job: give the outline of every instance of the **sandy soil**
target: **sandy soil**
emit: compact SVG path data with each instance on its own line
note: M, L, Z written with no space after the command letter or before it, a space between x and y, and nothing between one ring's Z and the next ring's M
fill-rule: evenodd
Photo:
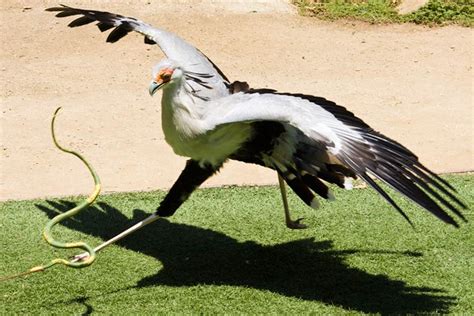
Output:
M107 10L136 17L177 33L204 51L233 80L247 80L253 87L271 87L283 91L308 93L323 96L349 108L378 130L398 140L419 155L421 161L438 173L474 170L473 151L473 30L459 27L429 28L411 25L379 26L349 23L329 23L280 12L231 12L196 10L181 6L177 9L143 1L129 2L87 1L66 1L70 5ZM185 160L174 155L163 139L160 120L160 97L150 98L147 90L152 66L162 58L160 49L143 44L142 36L132 35L113 45L105 43L105 36L92 26L72 29L65 27L70 19L57 19L42 9L57 3L50 1L3 1L0 5L1 63L0 67L1 93L1 176L0 199L18 199L86 193L91 190L91 180L83 165L74 157L60 152L52 145L48 123L56 106L64 107L58 121L58 135L62 143L83 153L93 164L101 176L105 192L147 190L169 187L180 173ZM206 185L277 183L275 174L262 168L230 162L220 174L208 181Z

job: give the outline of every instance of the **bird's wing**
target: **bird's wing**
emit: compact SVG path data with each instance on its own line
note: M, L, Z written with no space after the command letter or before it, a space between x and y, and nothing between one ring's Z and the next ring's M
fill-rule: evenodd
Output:
M113 29L107 37L107 42L113 43L119 40L130 32L135 31L145 36L145 43L150 44L157 44L168 58L175 60L188 71L196 74L211 75L206 77L206 85L212 87L214 94L222 96L228 94L228 89L229 81L219 68L206 56L196 48L175 34L154 27L137 19L107 12L74 8L63 5L59 7L54 7L46 9L46 11L57 12L56 17L80 16L67 25L70 27L76 27L96 22L98 27L102 32Z
M446 222L458 226L445 209L452 211L461 219L466 220L458 209L449 200L453 201L459 208L467 208L456 196L454 188L434 173L422 165L414 154L402 145L375 131L345 108L323 98L305 95L279 94L272 90L254 90L246 93L239 93L217 100L211 101L208 105L208 110L203 116L208 130L212 130L221 125L242 122L267 121L274 121L286 123L300 130L305 136L325 146L328 154L334 157L346 167L351 169L379 193L407 219L405 214L382 188L373 180L371 175L379 179Z

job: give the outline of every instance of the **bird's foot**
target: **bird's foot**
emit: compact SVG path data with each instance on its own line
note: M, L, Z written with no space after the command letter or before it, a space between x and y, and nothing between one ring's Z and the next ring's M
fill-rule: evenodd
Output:
M70 257L71 260L75 262L80 261L86 260L89 256L89 253L85 252L87 253L84 253Z
M305 218L298 218L298 219L293 221L293 220L290 219L286 220L286 226L291 229L306 229L308 226L300 222Z

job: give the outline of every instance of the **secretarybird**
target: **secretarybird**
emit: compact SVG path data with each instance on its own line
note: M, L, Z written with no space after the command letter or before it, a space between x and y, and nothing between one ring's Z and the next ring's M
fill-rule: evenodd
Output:
M287 226L291 228L305 228L299 220L291 221L286 198L285 181L308 206L317 208L319 204L315 194L330 200L335 198L328 187L328 183L350 190L352 178L360 177L385 198L405 219L410 221L403 211L373 178L377 178L447 223L459 227L448 210L461 219L467 221L458 209L467 207L455 196L455 188L420 163L415 155L401 144L377 132L343 107L321 97L299 94L282 93L269 89L250 89L246 83L238 81L231 83L213 62L197 49L176 35L149 25L137 19L107 12L79 9L63 6L46 9L57 12L57 17L80 16L70 23L71 28L95 22L102 32L113 28L106 41L114 43L132 31L142 34L147 44L157 44L167 57L154 67L149 92L153 96L159 89L163 91L161 106L163 132L166 140L176 154L190 158L181 174L153 215L118 236L98 247L99 249L159 217L171 216L199 185L215 173L229 159L257 164L275 170L278 174Z

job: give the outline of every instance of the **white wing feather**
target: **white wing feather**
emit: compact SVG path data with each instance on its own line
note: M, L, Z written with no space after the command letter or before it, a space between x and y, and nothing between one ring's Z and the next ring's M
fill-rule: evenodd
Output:
M238 93L217 100L208 102L203 118L207 130L212 130L222 125L241 122L260 121L266 121L264 120L283 122L291 125L301 130L304 134L312 139L325 142L330 152L336 156L342 148L344 139L350 139L358 141L364 141L358 132L349 126L345 125L332 114L316 104L304 99L292 96L269 94L250 94Z
M174 34L161 29L156 28L139 20L129 21L136 27L134 30L143 35L156 42L166 56L171 59L178 62L184 69L197 73L213 75L212 77L205 82L214 88L222 88L228 90L224 84L227 80L223 78L216 68L203 53L180 37Z

